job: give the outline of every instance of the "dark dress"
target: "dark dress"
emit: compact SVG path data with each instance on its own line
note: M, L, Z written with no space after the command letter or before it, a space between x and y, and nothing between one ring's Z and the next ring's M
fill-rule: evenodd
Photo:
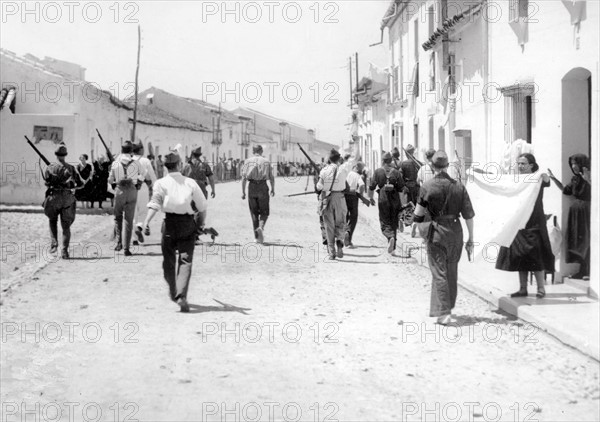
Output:
M544 271L553 273L555 270L555 257L552 251L547 228L543 205L543 196L544 188L548 187L551 183L543 181L531 215L526 225L525 229L520 230L509 248L501 246L496 263L496 269L507 271Z
M108 192L108 181L110 170L111 163L107 161L101 163L95 160L94 165L94 173L92 183L92 202L99 202L101 207L103 200L104 202L107 198L114 197L114 195Z
M591 196L591 185L580 175L574 175L571 180L570 184L566 185L563 190L564 195L573 195L574 200L569 209L567 228L567 248L566 263L578 263L589 260L590 252L591 210L590 212ZM581 154L576 154L569 158L569 163L575 162L582 168L584 167L589 168L589 161L585 155Z
M93 200L93 180L88 180L92 171L92 165L88 162L84 167L80 162L77 166L77 170L81 177L84 182L87 181L83 186L83 187L75 191L75 196L77 201L89 201Z
M396 234L398 227L398 215L401 209L400 192L404 186L404 184L401 173L397 170L391 167L384 167L376 170L370 185L371 190L378 189L378 205L380 225L383 234L388 240L392 238L396 239ZM389 184L390 188L385 188L385 184Z

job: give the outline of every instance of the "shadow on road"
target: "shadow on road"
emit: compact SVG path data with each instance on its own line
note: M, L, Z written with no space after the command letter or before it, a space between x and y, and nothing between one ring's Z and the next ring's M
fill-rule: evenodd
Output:
M245 312L251 310L251 308L245 308L239 307L232 305L213 299L213 300L222 306L205 306L193 304L189 304L190 309L190 313L195 313L218 312L236 312L241 313L245 315L249 315Z

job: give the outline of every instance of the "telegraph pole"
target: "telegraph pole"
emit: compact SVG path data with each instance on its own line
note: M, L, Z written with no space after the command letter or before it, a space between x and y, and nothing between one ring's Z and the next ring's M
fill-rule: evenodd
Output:
M136 142L136 128L137 116L138 94L138 85L139 67L140 61L141 39L141 28L138 24L138 42L137 57L137 61L135 79L134 105L133 116L132 140L132 144Z

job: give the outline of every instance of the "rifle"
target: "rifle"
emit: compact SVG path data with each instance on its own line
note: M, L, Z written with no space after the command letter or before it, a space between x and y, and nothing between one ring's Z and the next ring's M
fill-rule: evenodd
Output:
M307 195L313 194L316 193L312 191L309 191L300 193L285 195L285 197L291 197Z
M416 164L419 168L423 166L423 163L422 163L418 160L403 147L402 148L407 156L408 157Z
M33 149L44 163L48 166L51 164L49 160L39 151L27 136L24 136L27 142Z
M316 164L310 157L299 143L297 143L297 144L301 151L308 160L314 169L317 176L319 174L320 170L318 166ZM356 191L356 195L366 206L370 206L370 201L364 197L364 196L357 192ZM316 188L316 183L315 186ZM296 196L298 195L293 195Z
M98 135L100 140L105 148L107 152L107 156L109 160L109 163L111 163L114 161L114 157L108 147L98 129L96 127L96 131Z

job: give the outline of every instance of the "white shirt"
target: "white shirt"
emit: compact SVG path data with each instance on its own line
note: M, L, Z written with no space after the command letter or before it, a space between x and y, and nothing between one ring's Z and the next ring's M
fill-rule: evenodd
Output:
M339 166L335 164L329 164L322 169L319 176L319 180L317 184L318 189L326 192L335 191L342 191L345 189L346 181L348 174L348 168L343 166ZM337 173L335 177L335 181L333 181L333 177L337 167Z
M429 163L427 163L420 167L417 177L417 183L421 185L425 182L432 179L435 175L434 171Z
M157 179L156 175L152 166L151 162L148 158L138 155L133 155L133 159L139 162L140 168L140 172L144 180L154 183Z
M111 165L111 170L108 182L111 183L117 183L123 180L131 179L134 184L143 179L141 172L141 167L138 161L134 161L130 154L120 154Z
M346 180L349 186L351 192L355 192L358 191L361 186L365 187L365 184L360 174L355 171L351 171L348 175Z
M153 195L147 207L158 211L161 210L166 213L183 214L194 214L194 210L191 205L193 200L197 211L202 212L206 211L208 203L197 183L192 179L184 176L179 172L173 172L168 174L154 183L153 191Z

